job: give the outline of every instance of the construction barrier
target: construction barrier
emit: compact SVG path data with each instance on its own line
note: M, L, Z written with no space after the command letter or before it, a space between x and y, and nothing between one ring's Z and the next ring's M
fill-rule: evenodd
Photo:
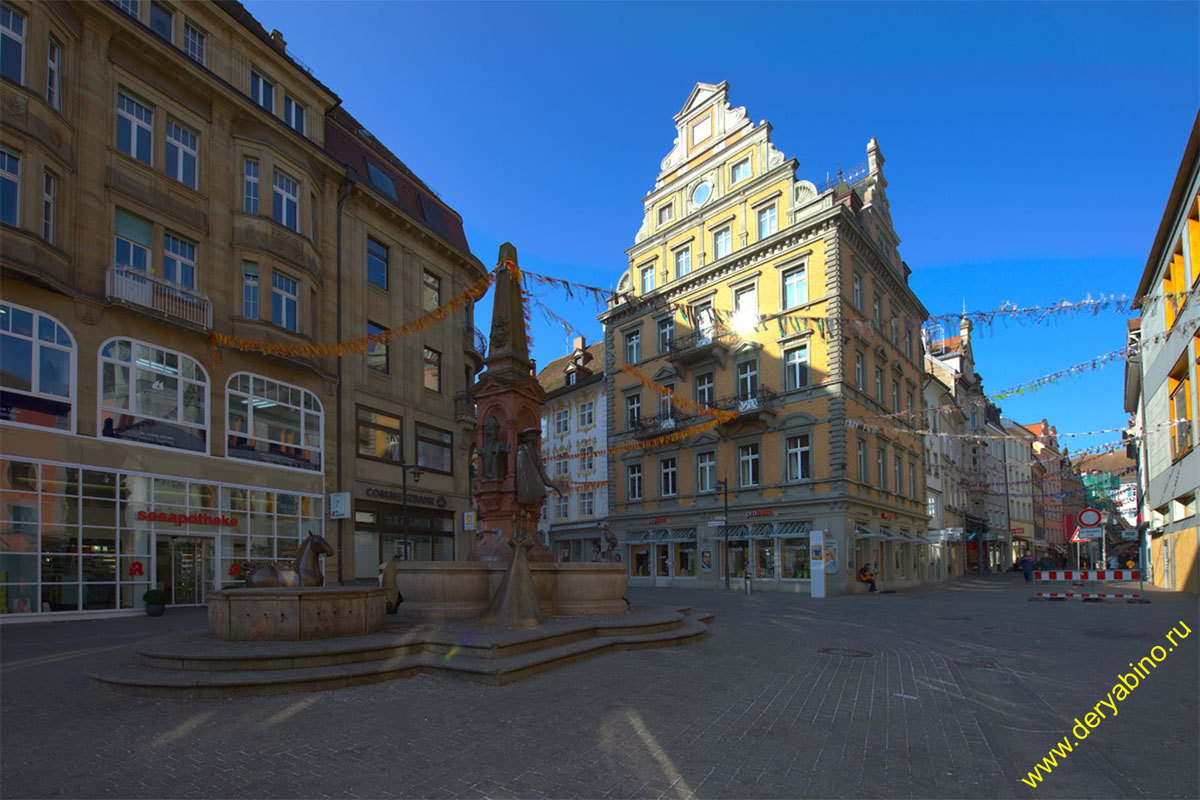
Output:
M1140 579L1140 570L1034 570L1034 576L1037 581L1069 581L1073 582L1092 581L1120 581ZM1123 598L1137 599L1141 596L1137 593L1113 593L1037 592L1035 597L1053 599L1064 599L1070 597L1080 597L1086 600L1100 600L1110 598Z

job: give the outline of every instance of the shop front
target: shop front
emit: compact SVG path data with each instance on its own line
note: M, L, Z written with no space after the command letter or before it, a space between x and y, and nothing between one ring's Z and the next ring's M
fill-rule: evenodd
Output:
M379 573L379 564L397 555L402 560L429 561L453 561L456 557L455 534L455 511L449 508L449 501L446 495L409 491L406 503L389 502L402 497L399 490L372 487L365 490L362 497L354 500L354 578L360 582L377 582Z
M166 591L168 605L201 605L210 589L244 586L243 562L293 559L300 541L308 532L324 535L322 495L182 477L29 459L0 458L0 613L119 612L143 607L142 594L151 587Z

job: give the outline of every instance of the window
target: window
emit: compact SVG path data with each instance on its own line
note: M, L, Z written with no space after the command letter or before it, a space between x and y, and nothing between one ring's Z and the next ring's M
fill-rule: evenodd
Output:
M422 469L426 469L447 474L452 474L452 456L453 440L452 433L418 423L415 427L416 450L417 462Z
M70 431L74 429L73 416L75 389L75 345L67 329L51 317L34 310L2 302L0 306L0 381L0 420Z
M274 84L259 74L258 72L252 71L251 76L251 87L250 96L253 102L259 105L270 113L273 113L274 101Z
M657 324L658 334L658 354L663 355L669 353L674 339L675 325L673 317L672 318L660 319Z
M894 344L899 344L899 321L894 315L890 321L890 333L889 340Z
M887 484L886 463L886 448L881 446L877 451L877 487L885 491L889 488Z
M651 292L654 288L654 271L653 266L642 268L641 273L641 291L643 294Z
M367 321L367 336L379 336L381 340L369 340L367 347L367 368L383 373L389 373L388 344L382 338L386 328L376 323Z
M867 483L869 479L867 457L867 449L864 441L860 440L856 444L857 466L857 476L860 483Z
M196 289L196 249L195 244L187 241L167 231L164 235L164 246L163 277L167 280L192 289Z
M174 27L173 22L173 14L171 10L157 2L151 2L150 7L150 29L154 33L168 42L173 42Z
M19 215L20 157L17 153L0 147L0 221L13 226L17 226Z
M57 110L61 110L61 47L51 36L48 40L47 49L47 75L46 96L47 104Z
M777 225L776 208L774 204L763 209L758 212L758 238L763 239L773 234L777 231Z
M638 500L642 499L643 491L642 481L643 477L641 464L632 464L627 466L627 500Z
M0 75L14 82L23 85L24 51L26 37L25 16L20 12L6 4L0 3Z
M369 283L385 290L388 288L388 248L368 236L367 243L367 278Z
M861 311L863 308L863 280L861 275L855 273L852 278L852 304L854 308Z
M569 518L569 495L563 494L555 497L555 515L557 520L565 520Z
M628 428L633 428L640 421L641 415L641 400L640 393L635 392L626 396L626 419Z
M113 0L114 4L119 9L135 19L139 19L139 6L140 0Z
M682 277L690 273L691 269L691 256L689 247L675 252L675 257L676 277Z
M717 327L714 313L710 303L706 302L692 306L692 318L694 322L696 332L705 343L716 333Z
M894 378L892 386L892 408L893 412L899 412L901 408L901 389L898 377Z
M118 208L115 213L114 262L138 270L148 270L153 227L152 223Z
M244 162L244 177L243 210L248 213L255 214L259 213L259 163L257 159L246 158Z
M99 362L101 395L100 404L101 433L103 437L204 453L208 450L207 375L197 362L185 355L129 339L111 339L101 347Z
M749 444L738 447L739 485L743 487L749 487L758 486L761 482L759 444Z
M750 177L750 160L748 157L733 165L731 172L731 185L738 183Z
M298 330L297 322L298 316L298 281L280 272L276 271L272 273L272 323L278 326L294 332Z
M670 222L674 219L673 204L667 204L659 208L657 213L658 217L658 224L660 227Z
M918 475L917 462L910 458L909 465L909 479L910 497L919 501L920 497L918 490Z
M902 493L903 483L903 463L901 455L895 455L893 459L893 491L898 494Z
M368 177L371 184L383 194L394 202L399 202L399 200L394 181L391 177L372 161L367 160Z
M57 178L47 170L43 174L42 223L42 236L49 244L54 244L55 238L56 201L57 189Z
M582 517L594 516L594 491L589 490L579 493L579 515Z
M555 477L569 477L570 470L568 459L564 456L555 459Z
M258 319L259 293L259 271L258 264L253 262L243 262L243 316L248 319Z
M807 345L784 350L784 381L785 389L790 390L802 388L808 385L808 350Z
M593 470L595 465L594 451L594 447L588 445L580 448L580 471L585 472Z
M323 418L322 407L314 394L306 390L256 375L241 373L231 377L227 385L228 432L229 438L227 453L229 457L310 470L320 470L322 465L323 435Z
M122 92L118 94L117 145L118 150L147 164L151 164L153 157L153 110Z
M709 451L697 454L696 469L697 481L695 490L699 493L714 492L716 487L715 468L715 452Z
M563 435L569 433L569 410L565 409L561 409L554 412L554 431L555 435Z
M877 366L875 370L875 376L876 386L875 399L880 405L884 405L885 387L885 376L883 368Z
M441 304L441 279L435 275L427 271L423 273L423 309L428 312L437 309Z
M750 320L757 323L758 308L757 303L757 285L748 285L734 290L734 311L739 320Z
M915 397L913 389L909 389L906 393L906 402L907 413L913 425L916 425L916 418L914 414L914 403Z
M298 205L299 190L297 182L284 173L276 170L273 177L273 217L276 222L295 232L299 232Z
M1192 408L1193 402L1191 381L1188 370L1188 356L1185 348L1183 355L1170 372L1168 381L1169 403L1173 425L1170 431L1171 446L1173 460L1181 457L1192 450Z
M437 392L441 392L441 365L442 361L440 352L426 346L423 353L424 379L424 387L429 390Z
M711 406L715 399L715 390L714 373L708 372L697 375L695 379L695 398L697 403L706 406Z
M755 397L758 391L758 363L756 359L739 363L737 369L738 398L743 400Z
M866 360L864 354L860 352L855 352L855 373L854 377L855 383L855 388L861 390L865 390L865 364Z
M877 332L882 333L882 301L879 295L875 293L873 301L873 317Z
M675 393L675 383L662 383L664 393L659 396L659 413L664 420L669 419L673 419L673 400Z
M206 37L204 33L195 27L189 22L184 22L183 49L187 56L202 65L206 65Z
M786 480L792 481L811 479L810 449L810 436L806 434L785 437L785 444Z
M673 496L677 494L677 460L672 456L671 458L665 458L660 461L660 492L661 496Z
M911 329L906 329L905 334L905 341L904 346L906 357L911 360L913 359L913 333Z
M595 402L590 400L580 404L579 409L579 427L583 428L594 424L594 420Z
M806 282L806 268L800 267L783 272L784 308L791 308L802 305L807 301Z
M381 460L396 464L403 463L403 427L401 418L365 407L359 406L357 410L357 455L362 458Z
M284 120L287 125L302 135L305 135L305 106L290 96L285 94L284 113Z
M165 171L168 176L192 188L196 188L197 136L169 119L166 124L166 158Z
M632 331L625 334L625 362L633 365L641 361L640 351L640 331Z
M727 227L713 234L714 254L714 259L719 259L728 255L731 251L731 229Z

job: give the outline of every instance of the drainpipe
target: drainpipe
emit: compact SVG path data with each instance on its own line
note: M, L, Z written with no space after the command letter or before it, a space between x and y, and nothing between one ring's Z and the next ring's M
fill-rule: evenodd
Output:
M343 284L342 275L342 215L343 205L350 193L353 183L348 174L344 178L337 204L336 239L336 278L337 284L336 337L335 341L342 341L343 324L342 305ZM337 358L336 414L335 433L336 473L336 491L343 491L343 477L343 359ZM345 585L344 564L345 543L344 526L345 519L338 519L337 524L337 546L338 550L337 577L339 585Z

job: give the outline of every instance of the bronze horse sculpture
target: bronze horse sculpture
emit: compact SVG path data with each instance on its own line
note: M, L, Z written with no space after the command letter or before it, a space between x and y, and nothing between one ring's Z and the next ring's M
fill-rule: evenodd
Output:
M324 585L324 577L320 570L319 555L332 555L335 551L326 539L309 531L307 538L302 541L292 568L285 567L276 561L253 570L253 565L246 571L245 588L307 587Z

